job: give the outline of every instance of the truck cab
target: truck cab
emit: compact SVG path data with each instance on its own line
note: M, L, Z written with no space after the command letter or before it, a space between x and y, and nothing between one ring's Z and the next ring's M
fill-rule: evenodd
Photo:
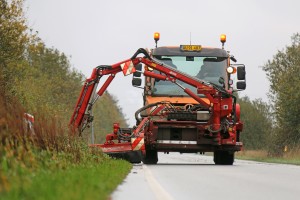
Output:
M195 50L183 50L183 44L182 46L172 47L159 47L152 50L152 56L156 59L160 61L166 66L180 71L192 77L206 82L215 84L227 90L232 86L229 83L230 75L226 70L229 65L229 55L224 49L202 47L198 45L194 45ZM145 94L145 104L153 103L161 100L162 99L175 103L188 104L193 104L197 103L194 99L189 96L179 87L171 82L165 81L146 79L145 83L151 87L146 87ZM195 88L180 81L179 83L197 93Z

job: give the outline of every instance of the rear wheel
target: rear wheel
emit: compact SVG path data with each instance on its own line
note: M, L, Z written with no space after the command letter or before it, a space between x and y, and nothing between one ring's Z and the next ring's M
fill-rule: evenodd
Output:
M224 151L215 151L214 154L214 161L216 165L232 165L234 161L234 152Z
M143 160L142 160L144 164L157 164L158 160L158 152L155 150L146 150L146 154L144 155Z

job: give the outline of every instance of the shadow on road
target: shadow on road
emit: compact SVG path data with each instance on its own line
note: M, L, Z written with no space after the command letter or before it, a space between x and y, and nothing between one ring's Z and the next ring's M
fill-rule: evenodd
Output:
M196 166L194 165L203 166L216 166L215 164L207 163L157 163L156 165L159 166L173 166L171 165L178 166ZM151 166L155 166L155 165L151 165L147 164L148 167L148 165Z

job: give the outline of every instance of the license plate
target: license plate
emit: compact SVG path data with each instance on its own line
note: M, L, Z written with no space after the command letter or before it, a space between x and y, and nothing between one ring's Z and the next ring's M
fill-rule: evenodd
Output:
M201 51L202 50L202 46L200 45L180 45L180 50L185 51Z

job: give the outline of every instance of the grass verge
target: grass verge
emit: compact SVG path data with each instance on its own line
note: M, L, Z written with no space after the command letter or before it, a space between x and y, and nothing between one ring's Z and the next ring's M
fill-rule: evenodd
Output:
M125 161L112 159L103 154L100 149L88 147L86 138L76 136L73 132L69 132L67 128L61 125L55 117L47 117L39 116L34 124L34 132L28 131L27 126L23 126L23 113L22 108L17 109L15 104L11 105L2 103L0 98L0 199L18 200L27 199L48 199L76 199L108 199L112 191L119 185L129 172L131 168L131 164Z
M121 160L107 159L103 162L98 164L94 163L73 166L67 169L53 170L42 169L30 174L24 174L18 177L13 177L14 184L8 192L3 192L1 195L1 199L17 200L22 199L39 199L43 200L60 199L102 199L104 200L109 198L109 196L113 191L122 181L126 176L131 168L131 165L127 162Z
M129 172L132 167L131 164L123 160L118 160L112 159L105 155L97 148L90 148L81 140L73 138L69 139L69 145L63 150L58 151L42 150L38 147L34 146L29 142L19 143L15 146L8 144L0 147L0 152L2 156L0 159L0 193L1 199L17 200L22 199L72 199L107 199L114 189L119 185ZM65 137L57 138L57 141L68 138L66 135ZM62 144L61 140L58 144Z
M261 150L246 150L236 153L235 157L238 159L247 160L257 161L261 162L276 163L287 164L300 165L300 151L298 150L291 151L287 152L284 153L282 157L275 157L269 156L267 151Z

